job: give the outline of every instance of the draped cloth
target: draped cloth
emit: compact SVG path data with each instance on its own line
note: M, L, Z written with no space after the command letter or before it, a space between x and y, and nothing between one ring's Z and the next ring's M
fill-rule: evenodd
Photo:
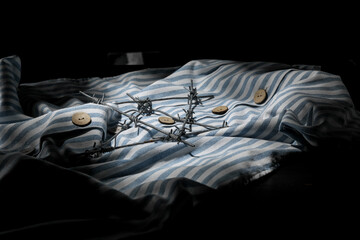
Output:
M3 207L17 205L7 214L2 214L1 220L8 223L0 225L0 232L7 234L30 231L38 227L55 228L59 225L74 226L78 229L86 228L89 234L97 234L94 229L107 222L108 236L123 237L159 229L181 202L186 200L195 205L202 194L212 189L217 189L235 181L246 184L267 174L279 167L279 161L289 154L304 151L321 146L341 147L350 145L360 139L360 113L355 109L349 94L340 77L320 70L311 66L295 66L272 62L244 62L208 59L191 61L181 66L165 68L153 68L130 72L111 77L97 77L76 79L62 78L32 83L21 83L21 60L16 55L0 59L0 188ZM164 113L184 120L190 103L186 99L192 82L199 96L213 96L204 99L194 108L192 127L180 138L189 144L169 138L164 132L170 133L183 128L183 122L177 121L172 125L164 125L157 120ZM147 114L138 114L138 102L132 100L129 95L139 100L150 99L153 112ZM85 126L75 125L72 121L73 113L86 112L91 118L91 123ZM262 103L254 103L254 95L258 89L265 89L267 96ZM213 114L212 109L219 106L225 106L229 109L224 114ZM94 155L85 154L99 146L109 149ZM52 201L63 204L67 210L61 211L51 204ZM144 123L131 121L128 115L136 116ZM30 216L35 215L43 212L34 221ZM101 101L93 101L81 92ZM24 212L28 216L19 221ZM117 226L115 233L109 226ZM149 125L162 129L162 133ZM16 214L18 220L10 220ZM28 205L37 206L37 210L33 209ZM25 201L24 196L31 198Z

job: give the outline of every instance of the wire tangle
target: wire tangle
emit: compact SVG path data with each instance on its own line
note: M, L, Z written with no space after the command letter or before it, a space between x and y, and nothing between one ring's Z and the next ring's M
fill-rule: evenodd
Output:
M123 123L119 122L118 125L118 131L110 138L102 143L97 147L94 145L92 149L85 151L85 155L93 158L100 157L104 153L110 152L122 148L143 144L151 143L160 141L167 142L177 142L178 144L182 143L191 147L196 147L193 144L185 140L184 137L218 129L228 127L227 122L224 121L221 127L213 126L196 122L194 114L195 114L194 110L198 105L202 105L202 98L206 98L208 100L214 98L214 95L199 96L196 88L194 87L193 80L191 79L189 88L185 88L188 92L187 97L174 97L155 99L151 100L149 97L142 99L135 97L128 93L127 94L131 99L133 101L117 102L110 104L105 102L105 96L104 92L100 98L95 97L81 91L79 93L92 101L92 102L110 107L113 110L127 117L129 121L125 120ZM137 143L132 143L124 145L116 146L116 137L122 132L130 128L132 124L137 127L141 124L151 128L165 135L164 136ZM179 115L176 117L171 115L163 111L157 109L153 109L153 101L162 101L171 100L173 99L187 99L188 108L183 110L185 115L182 119ZM149 116L155 113L156 111L172 118L176 122L182 123L181 127L174 125L175 129L168 131L141 120L142 119L141 115L145 116ZM124 103L137 103L137 110L132 110L133 113L124 112L119 108L114 106L114 104L120 105ZM205 130L196 132L192 132L192 125L204 126ZM115 141L115 146L108 146L114 139Z

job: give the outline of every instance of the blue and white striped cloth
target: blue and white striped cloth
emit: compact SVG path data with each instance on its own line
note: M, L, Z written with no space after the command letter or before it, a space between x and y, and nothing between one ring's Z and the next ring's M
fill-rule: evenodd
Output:
M249 182L270 172L277 167L277 160L288 153L301 151L324 144L351 144L351 141L360 137L360 114L354 107L348 92L339 76L304 66L299 67L270 62L242 62L222 60L201 60L191 61L180 67L148 69L126 73L115 77L78 79L56 79L35 83L20 84L21 68L20 59L15 55L0 60L0 151L2 156L14 152L20 152L51 162L51 146L55 146L63 156L77 156L109 139L113 134L117 124L129 119L107 106L89 102L79 91L99 97L105 94L104 102L108 103L124 112L138 108L136 103L112 104L131 100L126 93L141 98L187 97L187 89L192 79L199 95L211 95L215 97L196 107L194 116L197 122L220 127L225 120L229 127L192 135L185 139L196 147L181 143L161 141L117 149L103 154L96 158L90 158L72 162L56 162L60 165L96 179L105 185L117 190L136 200L149 196L159 196L155 198L148 197L147 210L152 211L162 206L161 202L171 202L176 198L179 185L195 196L210 188L216 189L233 181ZM111 143L112 147L146 141L164 134L139 123L122 132ZM188 105L185 98L163 101L153 101L153 108L164 111L174 116L184 117ZM83 128L72 124L72 115L79 111L88 113L91 117L91 123ZM176 128L160 124L158 118L162 114L155 113L140 119L168 131ZM258 89L265 89L268 95L266 101L260 104L254 103L253 96ZM212 114L212 108L224 105L230 109L223 115ZM193 125L194 133L205 128Z

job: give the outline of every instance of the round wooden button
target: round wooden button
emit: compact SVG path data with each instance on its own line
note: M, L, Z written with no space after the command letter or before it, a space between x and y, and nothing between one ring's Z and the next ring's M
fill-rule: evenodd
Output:
M216 107L211 111L215 114L223 114L227 112L228 111L228 107L226 106L219 106L217 107Z
M254 101L256 104L260 104L264 102L266 100L267 96L267 94L265 90L264 89L261 89L257 90L254 96Z
M160 123L165 124L173 124L176 122L170 117L159 117L158 119Z
M90 115L84 112L78 112L73 114L72 119L73 124L77 125L78 126L86 126L91 123L91 119Z

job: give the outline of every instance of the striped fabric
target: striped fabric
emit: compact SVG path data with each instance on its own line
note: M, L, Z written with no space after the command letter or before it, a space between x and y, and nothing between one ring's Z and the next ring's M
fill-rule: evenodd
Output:
M17 88L20 81L21 73L20 59L16 56L0 59L0 111L0 124L11 123L25 120L30 119L29 117L24 115L20 104L17 92Z
M330 142L334 145L349 144L360 137L360 113L356 111L346 88L338 76L306 66L297 66L268 62L241 62L221 60L201 60L191 61L180 67L141 70L105 78L71 79L56 79L35 83L22 84L18 87L20 76L20 61L17 56L1 59L0 79L1 83L0 92L0 149L1 153L20 152L51 162L51 151L55 145L65 160L57 164L93 178L135 199L148 198L147 209L152 211L174 200L180 187L185 189L194 196L210 188L216 189L233 181L247 183L268 173L278 166L277 160L291 152L298 152ZM204 101L194 109L195 122L221 127L225 120L227 127L200 133L205 127L193 125L193 134L182 137L195 147L172 141L159 141L116 149L99 155L72 162L68 160L98 146L112 137L118 123L130 122L127 116L114 111L111 107L93 102L78 91L100 98L104 94L104 103L130 114L137 110L137 104L133 103L127 94L143 99L147 98L154 99L173 97L186 97L192 79L199 95L214 95L212 99ZM136 127L132 124L108 144L113 147L142 142L165 135L139 122ZM189 107L186 98L151 102L153 109L160 110L174 116L186 117L183 110ZM140 120L169 132L176 129L174 125L162 125L157 118L164 115L155 112L148 116L144 115ZM91 117L91 124L81 127L74 125L71 120L72 115L79 111L88 113ZM254 94L259 89L265 89L268 96L265 102L258 104L254 103ZM212 109L218 106L228 106L228 111L222 115L212 114ZM176 126L181 127L182 123L178 122Z

